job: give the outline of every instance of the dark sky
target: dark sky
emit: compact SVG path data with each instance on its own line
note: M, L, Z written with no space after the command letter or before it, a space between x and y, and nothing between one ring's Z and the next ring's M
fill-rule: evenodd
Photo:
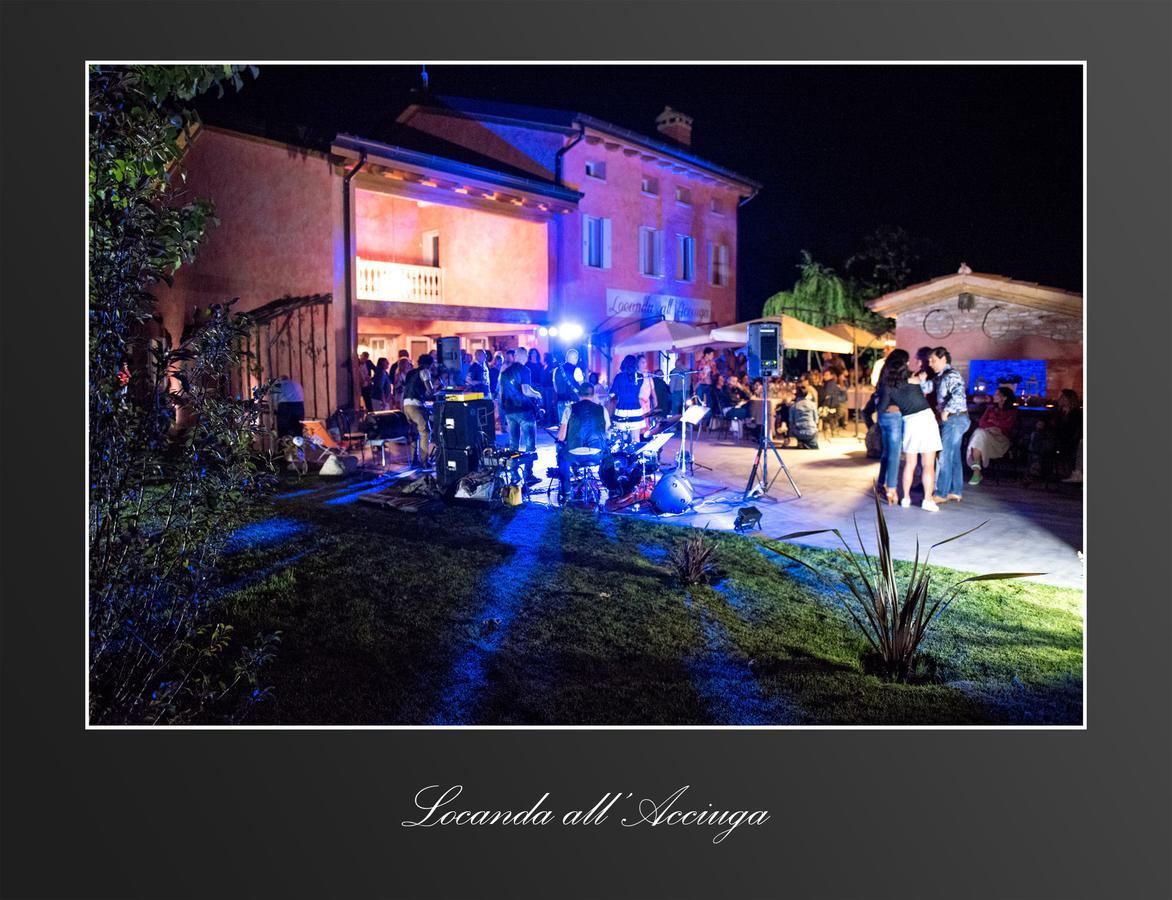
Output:
M954 272L963 259L975 270L1082 291L1082 70L1076 66L436 66L428 66L431 92L574 110L653 136L655 117L667 104L694 117L693 152L765 184L764 190L740 211L738 313L754 315L767 295L793 285L801 249L808 249L819 261L838 269L877 226L902 226L924 243L913 281ZM330 136L340 130L375 138L411 100L420 78L418 66L270 66L240 92L198 104L209 122L242 116L310 127Z

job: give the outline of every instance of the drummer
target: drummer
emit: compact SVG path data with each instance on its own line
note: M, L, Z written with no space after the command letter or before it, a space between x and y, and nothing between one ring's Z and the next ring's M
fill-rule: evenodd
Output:
M563 502L571 480L570 465L574 450L589 449L598 450L600 459L607 449L607 433L610 428L610 418L607 411L595 398L593 385L586 381L579 389L579 399L566 407L559 429L557 455L560 473L559 502Z
M626 355L620 365L620 370L612 382L609 398L614 404L614 424L617 429L624 429L630 433L633 440L638 440L640 435L649 424L649 419L652 403L652 381L650 377L645 377L639 373L639 361L635 355Z

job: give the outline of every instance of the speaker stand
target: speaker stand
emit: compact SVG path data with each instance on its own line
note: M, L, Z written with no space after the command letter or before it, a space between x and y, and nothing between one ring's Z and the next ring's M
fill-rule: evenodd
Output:
M753 497L777 501L768 494L779 472L784 472L791 486L799 499L802 495L772 439L772 423L769 419L768 388L768 376L763 378L762 417L761 435L758 441L758 446L752 468L743 494L742 503ZM769 474L769 461L771 453L779 468L771 478Z

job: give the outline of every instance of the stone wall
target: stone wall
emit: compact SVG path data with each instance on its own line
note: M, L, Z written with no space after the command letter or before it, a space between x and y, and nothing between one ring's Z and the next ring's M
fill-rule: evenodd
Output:
M898 345L913 354L922 346L945 346L953 356L953 363L967 378L969 359L1044 359L1047 363L1047 394L1054 398L1063 388L1071 388L1083 395L1083 317L1061 315L1004 301L974 296L970 309L961 309L956 297L934 302L900 313L897 319L896 339Z

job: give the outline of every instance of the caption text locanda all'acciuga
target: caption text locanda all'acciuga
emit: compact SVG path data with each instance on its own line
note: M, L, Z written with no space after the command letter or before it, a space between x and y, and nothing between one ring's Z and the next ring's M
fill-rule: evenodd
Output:
M575 808L559 812L546 807L551 794L547 791L530 807L513 811L463 808L456 802L464 790L462 785L428 785L415 794L414 805L421 813L415 818L402 821L401 826L411 828L430 828L440 826L596 826L612 824L627 828L642 827L687 827L712 829L712 844L720 844L741 826L762 826L771 819L768 810L726 810L714 808L714 804L694 804L684 800L691 786L684 785L662 798L638 797L632 792L606 792L591 807Z

